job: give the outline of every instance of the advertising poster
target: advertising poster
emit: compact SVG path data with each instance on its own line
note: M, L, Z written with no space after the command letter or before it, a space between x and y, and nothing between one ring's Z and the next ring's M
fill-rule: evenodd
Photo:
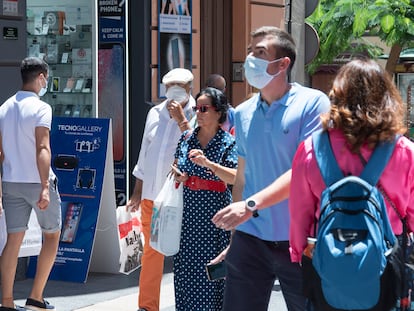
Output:
M165 87L162 83L162 78L169 70L176 68L185 68L191 71L192 67L192 31L191 0L159 0L159 6L160 10L159 15L159 53L158 57L159 69L159 97L165 97Z
M114 0L112 1L98 1L98 12L99 16L98 21L99 45L98 54L98 116L101 118L111 118L113 130L113 147L114 169L115 186L117 206L126 204L127 173L126 142L127 132L126 119L126 99L127 95L126 78L126 27L125 18L126 0Z
M103 189L108 137L110 124L110 119L80 118L73 118L57 117L53 119L51 133L52 167L58 179L58 187L62 202L62 226L58 253L49 279L77 282L85 282L87 278L94 242L101 202L101 197ZM28 275L34 276L36 258L32 257L29 264Z

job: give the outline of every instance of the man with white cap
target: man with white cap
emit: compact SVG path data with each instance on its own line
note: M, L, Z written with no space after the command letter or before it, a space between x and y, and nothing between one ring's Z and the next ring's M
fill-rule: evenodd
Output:
M160 288L163 272L164 256L150 247L149 239L153 205L154 200L162 186L174 160L174 154L181 132L191 128L189 122L194 114L195 99L190 94L193 79L193 75L188 69L176 68L167 73L162 80L166 88L166 100L150 109L147 116L139 157L133 173L136 178L133 194L127 204L127 208L137 209L141 206L141 218L145 242L140 273L139 288L138 311L159 311Z

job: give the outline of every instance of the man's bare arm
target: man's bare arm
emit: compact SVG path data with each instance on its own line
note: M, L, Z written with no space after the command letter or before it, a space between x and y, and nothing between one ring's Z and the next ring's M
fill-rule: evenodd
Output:
M135 184L133 193L131 196L126 205L127 207L134 211L138 210L141 202L142 190L143 182L141 179L137 178L136 177Z
M35 131L36 147L36 161L39 174L40 178L41 187L41 191L39 196L38 207L41 209L46 209L48 206L50 201L49 190L49 175L51 160L50 137L49 129L45 127L36 127Z
M227 230L232 230L239 225L244 222L252 216L252 212L248 211L245 206L245 201L242 201L242 188L237 188L237 179L239 172L239 165L236 180L235 189L233 189L234 197L235 202L216 213L212 220L217 227ZM288 170L267 187L248 198L255 201L257 209L261 210L278 203L288 198L290 192L291 170ZM242 161L243 174L244 176L244 161Z

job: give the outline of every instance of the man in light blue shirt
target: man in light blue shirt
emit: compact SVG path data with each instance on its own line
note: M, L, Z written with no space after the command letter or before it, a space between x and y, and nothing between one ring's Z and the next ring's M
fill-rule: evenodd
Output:
M233 190L234 201L240 201L229 206L214 216L213 221L217 226L227 229L235 228L228 220L233 213L246 221L236 226L226 258L227 267L226 284L223 310L245 310L266 311L275 279L279 279L288 310L305 310L305 298L302 294L302 278L299 264L290 262L289 245L289 213L287 199L266 209L257 210L257 203L250 197L270 184L290 170L293 158L299 143L320 127L319 114L329 111L329 98L319 91L304 87L296 83L288 83L288 75L296 59L296 47L290 35L276 27L265 26L258 29L252 33L251 51L247 57L244 65L246 78L250 85L260 90L258 94L238 106L235 117L236 141L239 156L236 180Z

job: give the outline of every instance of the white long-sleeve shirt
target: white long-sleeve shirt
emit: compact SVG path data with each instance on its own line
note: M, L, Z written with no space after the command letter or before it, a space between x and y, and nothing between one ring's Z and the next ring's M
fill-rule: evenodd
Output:
M174 160L174 155L181 132L177 123L174 119L170 117L169 113L166 107L167 100L150 109L147 116L142 143L137 164L136 164L132 173L137 178L143 180L143 186L141 199L154 200L158 193L161 189L167 175L171 168L170 167ZM194 114L192 107L195 106L195 100L191 95L188 102L184 109L184 113L188 121L191 120Z

